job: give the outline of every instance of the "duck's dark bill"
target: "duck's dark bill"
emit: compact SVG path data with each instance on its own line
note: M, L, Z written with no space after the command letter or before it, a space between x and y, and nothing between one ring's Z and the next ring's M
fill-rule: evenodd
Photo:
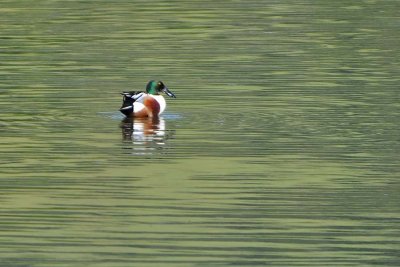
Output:
M166 87L165 86L162 90L164 93L170 97L176 98L176 96Z

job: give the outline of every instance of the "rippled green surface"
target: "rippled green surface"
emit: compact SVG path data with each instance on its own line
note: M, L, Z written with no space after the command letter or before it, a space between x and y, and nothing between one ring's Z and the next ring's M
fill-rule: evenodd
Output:
M400 245L399 166L400 153L399 124L399 44L398 1L138 1L3 1L0 8L0 266L351 266L398 266ZM120 90L142 89L149 79L162 79L176 95L178 99L168 99L167 111L159 121L123 122L118 110L121 103Z

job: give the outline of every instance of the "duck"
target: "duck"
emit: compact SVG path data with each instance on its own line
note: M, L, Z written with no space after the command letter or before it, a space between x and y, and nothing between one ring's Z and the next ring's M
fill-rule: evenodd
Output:
M122 92L123 100L122 106L119 111L124 114L128 118L156 118L162 113L163 113L166 107L166 102L164 98L160 93L165 93L168 97L176 98L175 94L171 92L167 86L161 81L152 80L147 83L145 92L141 91L130 91Z

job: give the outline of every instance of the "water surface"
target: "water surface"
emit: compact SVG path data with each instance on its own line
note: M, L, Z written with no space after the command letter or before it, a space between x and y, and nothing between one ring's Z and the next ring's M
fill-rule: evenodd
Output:
M400 242L399 154L400 150L399 100L398 1L258 1L168 1L44 1L2 1L0 31L0 155L0 261L2 266L334 266L398 266ZM118 111L121 101L120 91L143 89L149 79L162 79L178 98L168 100L167 110L159 120L125 121Z

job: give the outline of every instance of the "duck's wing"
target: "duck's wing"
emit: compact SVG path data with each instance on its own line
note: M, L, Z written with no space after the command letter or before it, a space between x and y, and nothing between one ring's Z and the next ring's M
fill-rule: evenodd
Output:
M120 94L124 96L123 101L125 101L127 99L132 99L133 101L134 102L140 98L146 93L142 91L126 91L128 92L123 92Z
M133 115L134 110L133 105L134 107L134 102L141 97L144 93L145 92L135 91L125 91L127 92L122 92L121 94L123 97L122 105L120 109L120 112L124 114L125 116L129 117Z
M142 91L126 91L128 92L124 92L120 94L123 95L123 102L119 112L123 113L125 116L129 117L133 116L134 110L140 110L145 106L141 103L144 98L141 98L146 95L146 93ZM140 100L137 102L135 101Z

